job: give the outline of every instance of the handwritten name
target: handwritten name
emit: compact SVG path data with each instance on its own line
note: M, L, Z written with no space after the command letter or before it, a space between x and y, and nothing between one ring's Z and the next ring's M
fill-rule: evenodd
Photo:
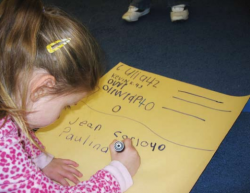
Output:
M157 88L157 86L160 82L159 80L153 77L145 75L144 73L143 75L143 71L140 71L130 67L126 69L124 65L122 64L120 65L115 69L118 71L124 71L124 75L128 76L131 79L135 80L139 82L146 83L147 86L151 86L150 85L155 88Z
M115 137L124 139L129 138L134 141L135 146L138 147L138 146L146 148L145 147L153 148L152 149L152 151L155 151L155 149L159 149L157 150L161 151L165 150L166 147L165 144L156 145L158 144L156 143L150 142L143 140L145 141L140 140L140 138L130 137L124 134L122 134L122 131L117 131L113 133L115 134L114 135Z
M100 124L94 125L93 123L86 121L88 120L79 121L78 123L79 118L79 116L77 119L72 122L73 121L69 121L69 124L72 125L79 123L78 125L81 126L85 126L89 128L94 130L95 131L100 131L102 129L102 125Z
M128 79L124 78L117 74L113 73L111 77L111 78L127 85L132 85L140 89L141 88L143 88L143 85L138 83L134 81L132 81Z
M72 142L81 144L82 146L91 147L96 150L100 150L100 152L105 153L107 153L109 148L107 147L101 147L103 146L99 143L95 143L91 138L91 135L85 136L77 136L73 133L71 131L71 127L65 127L62 132L63 133L60 133L59 137L63 137L67 140Z
M128 92L123 92L122 90L118 90L115 88L111 86L111 87L108 85L103 85L102 89L111 95L116 96L120 98L122 98L122 100L127 101L129 103L134 104L138 104L138 107L144 106L144 108L146 111L150 111L155 107L155 103L153 102L146 102L147 99L140 95L135 94L135 95Z

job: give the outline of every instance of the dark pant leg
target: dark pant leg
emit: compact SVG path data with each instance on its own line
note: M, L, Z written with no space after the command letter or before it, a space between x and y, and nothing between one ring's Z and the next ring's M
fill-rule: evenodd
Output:
M191 0L168 0L168 5L171 7L176 5L185 4L183 5L189 6L191 2Z
M132 6L134 6L140 9L145 9L150 8L150 0L132 0L130 4Z

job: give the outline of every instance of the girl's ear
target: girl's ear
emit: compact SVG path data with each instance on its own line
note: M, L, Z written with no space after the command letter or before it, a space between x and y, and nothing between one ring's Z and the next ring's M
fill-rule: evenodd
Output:
M31 89L30 99L34 102L39 100L42 97L48 94L51 89L55 86L55 80L54 76L46 74L44 74L32 84Z

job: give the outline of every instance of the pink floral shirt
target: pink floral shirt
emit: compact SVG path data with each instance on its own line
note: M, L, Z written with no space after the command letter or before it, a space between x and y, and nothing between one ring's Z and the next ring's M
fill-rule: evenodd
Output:
M118 193L126 191L132 184L132 180L127 170L120 162L116 161L112 162L102 170L99 171L95 174L87 181L81 182L74 186L63 186L53 181L46 176L36 164L33 160L43 153L38 148L31 143L27 137L20 132L20 130L12 120L9 117L4 124L4 119L0 119L0 192L8 192L25 193L29 192L36 193L49 193L60 192L64 193L68 192L77 193ZM33 132L31 132L31 135L36 142L42 147L42 145Z

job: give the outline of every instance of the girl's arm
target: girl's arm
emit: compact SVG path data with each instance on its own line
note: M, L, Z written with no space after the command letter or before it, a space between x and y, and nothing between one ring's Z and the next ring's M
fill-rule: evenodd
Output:
M67 193L72 192L95 192L112 193L116 193L124 191L132 185L132 180L130 175L126 168L119 162L111 162L111 164L104 169L99 171L90 178L89 180L81 182L74 186L69 186L65 187L61 185L56 183L48 178L31 160L28 154L22 146L18 138L11 138L1 142L0 154L1 158L0 177L0 192L23 190L26 192L38 192L42 191L57 192L63 192Z
M25 142L25 148L26 152L30 155L32 161L36 166L42 170L43 174L44 174L52 180L53 180L61 184L62 185L67 186L70 184L65 180L67 179L72 182L76 184L80 181L76 178L78 177L82 177L82 175L75 167L79 166L78 165L78 164L71 160L70 160L55 158L51 154L42 152L40 149L28 140L28 138L24 136L22 136ZM37 145L39 145L41 149L45 149L44 147L37 137L33 131L29 131L32 138L36 141Z

